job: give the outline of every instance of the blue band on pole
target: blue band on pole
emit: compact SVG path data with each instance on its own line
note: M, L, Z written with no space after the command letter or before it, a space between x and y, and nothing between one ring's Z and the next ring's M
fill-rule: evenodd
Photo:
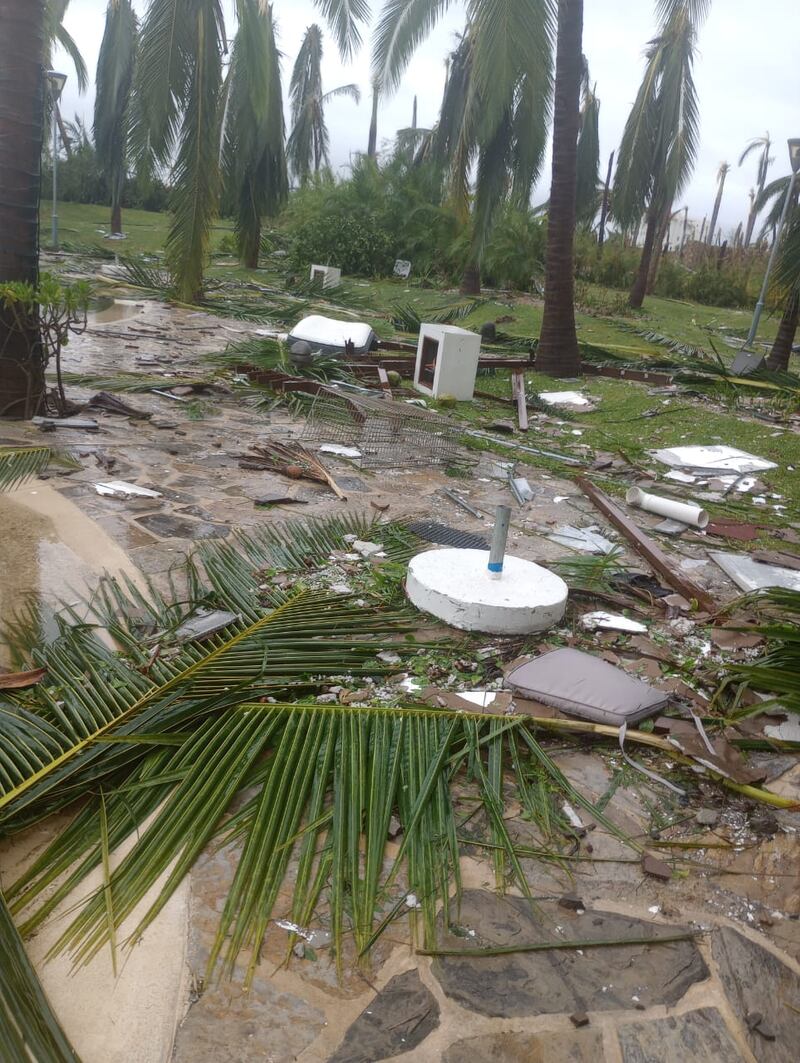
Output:
M503 568L503 562L496 563L490 562L488 564L488 570L492 572L502 572Z

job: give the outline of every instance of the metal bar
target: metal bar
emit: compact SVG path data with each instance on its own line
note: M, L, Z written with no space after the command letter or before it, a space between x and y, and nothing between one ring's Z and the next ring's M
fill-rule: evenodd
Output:
M490 547L488 565L489 577L493 579L500 579L502 575L504 558L511 514L510 506L498 505L495 510L495 522Z
M444 495L450 499L454 503L461 508L472 515L480 519L483 519L483 514L448 488L443 488Z
M518 424L521 431L528 431L528 421L525 388L524 375L523 371L512 371L512 394L516 401L517 407Z
M675 560L668 557L655 542L637 527L617 506L611 499L584 477L578 476L575 481L582 491L624 536L640 556L675 590L689 600L695 599L702 609L710 613L716 612L717 606L712 597L702 588L686 577L680 575Z

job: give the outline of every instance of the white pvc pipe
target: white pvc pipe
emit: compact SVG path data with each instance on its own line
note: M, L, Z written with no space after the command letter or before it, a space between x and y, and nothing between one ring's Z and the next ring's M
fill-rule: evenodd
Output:
M626 501L630 504L643 509L648 512L700 528L705 528L709 522L709 516L706 511L697 506L646 493L637 487L631 487L626 493Z

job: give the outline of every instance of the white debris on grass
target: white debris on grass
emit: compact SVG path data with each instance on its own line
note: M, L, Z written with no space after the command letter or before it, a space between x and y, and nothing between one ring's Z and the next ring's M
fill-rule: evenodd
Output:
M556 406L560 405L589 406L591 403L589 398L580 392L574 391L564 391L562 392L540 392L538 397L547 404Z
M723 471L742 474L762 471L778 467L770 461L726 445L710 445L706 446L691 446L659 449L649 453L664 464L679 468L689 468L712 473Z
M584 614L581 618L581 625L589 630L607 630L643 634L647 632L646 625L624 616L601 611Z
M581 529L565 524L546 536L549 540L585 553L596 554L611 554L615 549L615 545L599 533L596 525Z
M330 454L345 458L354 459L362 457L361 451L354 447L349 447L338 444L325 443L318 448L321 453Z
M118 480L94 484L97 495L121 498L158 498L162 497L160 492L139 486L125 481Z

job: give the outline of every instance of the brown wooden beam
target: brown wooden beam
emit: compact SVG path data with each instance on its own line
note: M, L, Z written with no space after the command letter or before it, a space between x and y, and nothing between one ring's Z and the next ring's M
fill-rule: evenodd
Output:
M717 605L709 593L679 572L676 559L669 558L653 540L634 524L616 504L585 477L579 476L575 481L583 492L623 535L640 556L674 589L688 600L695 599L701 608L710 613L716 612Z

